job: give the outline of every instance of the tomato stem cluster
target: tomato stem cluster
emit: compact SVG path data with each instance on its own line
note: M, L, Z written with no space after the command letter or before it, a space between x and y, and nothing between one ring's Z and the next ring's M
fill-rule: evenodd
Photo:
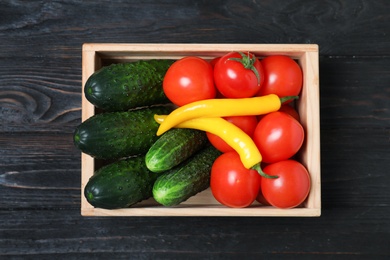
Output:
M242 52L238 52L241 56L241 58L229 58L229 60L233 60L239 62L243 65L245 69L249 69L253 71L256 76L259 85L261 81L260 79L260 75L257 69L255 68L254 63L256 62L256 58L253 54L251 58L248 51L248 55L246 55Z

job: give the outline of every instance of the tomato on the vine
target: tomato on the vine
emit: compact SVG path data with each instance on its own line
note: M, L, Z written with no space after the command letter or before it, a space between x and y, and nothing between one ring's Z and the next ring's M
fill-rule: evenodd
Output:
M273 206L279 208L291 208L299 206L305 200L309 193L311 182L309 174L306 168L300 163L294 160L285 160L267 166L262 170L269 175L273 176L277 175L279 177L275 179L267 178L262 178L261 183L261 192L267 202Z
M251 97L257 94L261 88L264 80L264 73L262 65L258 59L253 54L249 53L245 54L240 52L231 52L221 57L215 64L214 69L214 76L215 86L224 97L231 98L244 98Z
M224 119L230 122L238 127L251 137L252 137L258 122L256 116L231 116L229 117L224 117ZM223 152L233 151L233 148L230 146L223 140L218 136L208 132L206 132L208 139L213 146L220 151Z
M264 81L263 85L258 93L259 96L270 94L275 94L281 97L290 96L294 96L299 95L302 87L303 77L302 69L295 60L287 56L281 55L273 55L260 60L264 70Z
M272 112L262 117L257 125L253 136L253 140L258 148L263 158L263 161L267 163L272 163L288 159L295 155L302 146L304 139L304 130L301 124L291 116L283 112Z
M216 89L214 85L213 74L213 68L208 62L201 58L192 56L188 56L174 62L167 71L163 80L163 89L165 94L171 102L179 106L181 106L196 101L207 99L215 98L216 94Z
M210 185L211 190L214 197L217 201L226 206L240 208L248 206L254 202L258 194L260 187L261 176L259 174L256 170L246 169L243 165L237 152L234 151L225 153L219 156L214 162L211 170Z

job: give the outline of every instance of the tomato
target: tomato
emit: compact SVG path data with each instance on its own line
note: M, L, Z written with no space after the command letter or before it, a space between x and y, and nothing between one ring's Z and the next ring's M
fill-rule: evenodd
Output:
M261 183L263 178L259 178L261 179L260 184L260 188L257 196L256 197L256 201L263 205L264 206L269 206L272 204L269 204L269 203L265 198L262 193L261 188Z
M252 204L255 200L260 188L261 177L257 171L253 170L249 170L244 167L237 152L234 151L225 153L219 156L214 162L211 170L210 185L211 190L214 197L217 201L226 206L239 208L246 207Z
M256 116L233 116L229 117L225 117L223 118L237 126L241 129L247 134L252 137L254 132L257 125L257 120ZM233 148L230 146L223 140L219 137L213 134L206 132L208 139L213 146L220 151L223 152L233 151Z
M287 104L283 104L279 110L278 111L284 112L288 114L298 121L300 121L300 117L299 114L296 109L291 106L292 105Z
M275 94L280 97L291 96L299 95L302 87L303 78L303 74L301 69L297 62L296 62L291 58L287 56L279 55L273 55L265 58L261 61L264 71L264 81L263 85L258 93L259 96L270 94Z
M275 207L282 208L291 208L299 206L306 198L310 190L311 183L309 174L306 168L300 163L294 160L285 160L269 165L262 170L269 175L276 175L279 177L275 179L266 178L262 178L261 183L261 190L264 197L268 203Z
M213 69L215 65L221 57L217 57L213 58L210 62L211 66L212 64Z
M263 161L267 163L272 163L288 159L297 153L302 145L304 138L304 131L301 124L291 116L283 112L273 112L264 116L257 125L253 136L253 140L258 148L263 158Z
M279 110L277 111L283 112L288 114L298 121L300 121L300 116L296 109L290 105L291 103L289 104L282 104ZM258 115L257 117L258 121L259 121L266 115Z
M269 206L271 205L265 198L262 193L262 192L260 187L259 191L258 196L257 194L256 201L257 201L261 204L265 206ZM261 187L261 185L259 186Z
M174 62L166 72L163 82L163 88L164 92L170 101L178 106L182 106L189 103L200 100L214 98L216 95L216 90L213 79L213 67L206 61L198 57L188 56Z
M219 58L214 67L214 77L215 85L222 95L228 98L241 98L252 97L258 93L264 81L264 73L262 65L258 59L252 54L246 54L235 52L231 52ZM256 75L253 70L258 71L259 79ZM243 63L239 61L232 59L241 59Z

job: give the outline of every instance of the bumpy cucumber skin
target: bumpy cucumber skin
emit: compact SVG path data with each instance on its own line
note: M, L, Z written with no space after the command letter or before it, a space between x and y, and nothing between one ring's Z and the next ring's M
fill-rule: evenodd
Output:
M93 206L99 208L109 209L126 208L141 201L152 197L152 191L153 185L159 174L151 172L147 169L144 163L144 156L133 157L115 162L105 166L96 171L92 177L89 180L84 190L84 195L88 202Z
M165 73L173 62L173 60L142 60L134 62L113 64L104 67L97 71L89 77L84 87L84 93L87 100L97 107L107 112L120 111L125 111L129 109L156 104L167 104L169 101L163 91L162 84Z
M168 106L157 106L133 110L125 112L114 112L98 114L93 116L82 123L76 129L73 137L75 146L84 153L88 154L97 159L116 159L141 154L145 154L155 141L159 138L156 134L159 124L154 121L154 114L159 114L168 113L173 109Z
M190 157L206 145L208 142L207 136L205 132L193 129L173 128L162 135L150 148L145 157L145 162L148 169L154 172L161 172L169 170L176 166Z
M210 183L210 174L212 165L215 159L222 153L210 145L204 148L189 159L176 167L164 173L158 177L153 186L153 198L159 203L165 206L176 206L209 187Z

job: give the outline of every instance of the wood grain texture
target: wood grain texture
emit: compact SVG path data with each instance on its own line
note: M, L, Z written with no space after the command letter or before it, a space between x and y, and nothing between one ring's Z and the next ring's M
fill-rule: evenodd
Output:
M162 43L166 42L195 43L315 43L320 45L322 53L328 55L389 55L388 43L390 38L388 31L390 8L386 1L351 0L345 1L322 1L282 0L276 4L272 1L227 1L219 0L210 2L206 1L177 1L171 0L158 3L151 1L99 1L73 1L3 1L0 5L0 10L4 10L0 23L0 46L0 57L9 55L10 45L16 56L67 58L80 55L80 45L85 42L116 42L140 43L145 42Z
M235 259L245 257L249 259L269 258L296 259L388 259L390 255L388 244L390 237L390 196L388 187L390 167L390 95L389 91L390 45L390 6L386 0L308 1L303 0L265 1L131 1L27 1L8 0L0 2L0 259L97 259L101 258L124 259ZM74 148L71 140L75 126L81 122L81 49L84 42L142 43L315 43L320 45L320 57L322 214L321 218L203 218L109 217L93 218L80 216L80 152Z
M390 77L388 65L390 61L386 55L385 57L360 57L346 58L324 57L320 58L320 85L321 107L321 128L373 128L388 129L390 125Z
M0 122L0 132L11 132L30 131L34 129L38 131L60 132L66 129L71 130L69 123L76 121L80 121L81 83L81 71L79 62L66 63L61 60L47 62L41 60L37 62L35 58L2 58L0 65ZM50 127L58 127L54 129Z
M31 256L35 255L63 257L116 257L142 259L180 259L184 257L192 259L211 259L247 257L253 258L264 257L321 257L336 256L364 258L376 256L380 258L388 255L387 242L390 237L387 229L383 229L386 219L372 211L362 212L360 208L353 208L340 215L329 212L322 218L309 219L301 218L269 218L263 219L241 218L207 218L207 221L203 218L86 218L81 221L71 217L79 213L73 210L50 211L10 211L5 214L1 212L2 221L0 227L5 238L0 245L1 256ZM350 219L363 224L358 227ZM23 240L20 239L20 230L24 231ZM368 238L364 236L369 236L371 244L367 245ZM259 245L259 241L266 243L266 245ZM22 219L29 219L28 223Z

